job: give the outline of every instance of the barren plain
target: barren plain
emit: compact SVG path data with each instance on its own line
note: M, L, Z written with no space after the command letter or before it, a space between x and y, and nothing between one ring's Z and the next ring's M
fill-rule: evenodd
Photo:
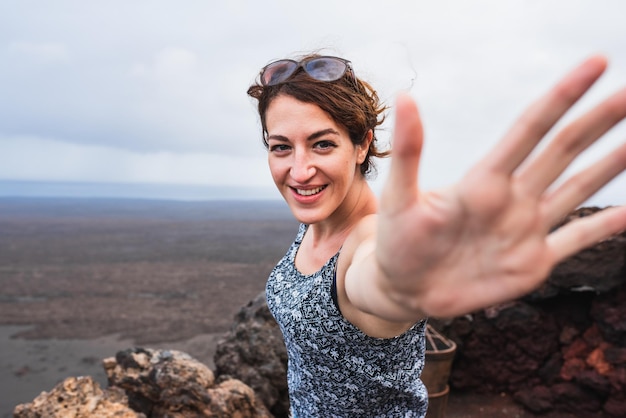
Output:
M283 201L228 201L186 202L139 200L1 198L0 206L0 417L10 417L14 406L31 400L68 376L90 375L107 385L99 362L120 350L135 346L180 349L211 366L216 342L229 327L236 312L263 290L266 278L274 264L285 252L298 229ZM447 417L533 417L505 395L482 395L451 392Z

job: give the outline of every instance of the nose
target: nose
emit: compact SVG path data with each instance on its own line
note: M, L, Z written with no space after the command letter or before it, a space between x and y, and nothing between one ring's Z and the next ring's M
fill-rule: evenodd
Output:
M290 175L294 181L298 183L303 184L307 183L315 174L316 170L313 161L312 157L307 152L301 151L296 151L294 157L293 163L290 170Z

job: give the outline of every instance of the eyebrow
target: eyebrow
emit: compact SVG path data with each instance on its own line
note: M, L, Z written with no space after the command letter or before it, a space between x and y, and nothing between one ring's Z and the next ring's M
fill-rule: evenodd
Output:
M339 135L339 132L334 129L330 128L326 129L324 129L313 133L311 134L307 137L307 141L311 141L319 138L326 135L330 134L335 135ZM272 139L280 141L288 141L288 138L282 135L269 135L267 138L268 142L271 138Z

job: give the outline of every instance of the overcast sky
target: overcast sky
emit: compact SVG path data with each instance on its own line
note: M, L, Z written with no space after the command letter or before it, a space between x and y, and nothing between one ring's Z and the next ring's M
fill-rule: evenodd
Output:
M358 76L370 81L390 105L399 91L409 91L420 105L426 128L426 144L421 171L422 186L432 188L453 182L493 144L526 106L554 83L563 73L590 54L601 52L609 57L611 68L585 99L568 114L569 119L626 83L626 1L516 0L441 0L363 1L319 0L315 2L279 1L181 1L147 0L55 1L5 0L0 7L0 180L34 180L185 184L258 187L272 186L254 104L244 93L262 66L272 60L320 48L351 60ZM622 176L590 203L626 204L626 176ZM596 159L626 139L626 126L622 123L588 154ZM385 177L386 165L382 163L379 178L373 185L377 190ZM391 113L382 138L388 139L393 117ZM584 167L591 159L582 157L574 168Z

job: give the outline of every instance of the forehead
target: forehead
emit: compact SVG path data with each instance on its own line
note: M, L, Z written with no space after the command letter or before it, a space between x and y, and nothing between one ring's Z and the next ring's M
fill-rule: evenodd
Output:
M269 134L286 134L291 131L301 131L333 128L339 131L345 131L345 129L338 125L331 116L315 104L300 101L290 96L285 95L281 95L272 100L266 111L265 120L266 128Z

